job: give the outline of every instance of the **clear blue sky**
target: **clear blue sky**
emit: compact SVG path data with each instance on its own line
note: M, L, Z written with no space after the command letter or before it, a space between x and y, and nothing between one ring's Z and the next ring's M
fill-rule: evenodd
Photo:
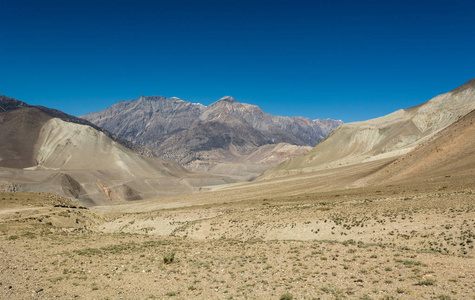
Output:
M341 119L346 122L369 119L424 102L437 95L452 89L475 77L475 0L421 1L369 1L347 0L309 1L209 0L205 1L83 0L0 0L0 93L30 103L56 108L75 115L103 109L118 101L135 99L143 95L175 96L188 101L209 104L226 95L231 95L239 101L258 105L267 112L278 115Z

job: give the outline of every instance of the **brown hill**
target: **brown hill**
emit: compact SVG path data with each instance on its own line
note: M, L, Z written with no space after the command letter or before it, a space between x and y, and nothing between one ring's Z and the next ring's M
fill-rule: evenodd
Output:
M0 113L0 122L1 126L0 137L0 167L21 168L31 167L36 165L35 156L36 151L35 146L41 130L42 125L52 118L35 108L26 107L17 110Z

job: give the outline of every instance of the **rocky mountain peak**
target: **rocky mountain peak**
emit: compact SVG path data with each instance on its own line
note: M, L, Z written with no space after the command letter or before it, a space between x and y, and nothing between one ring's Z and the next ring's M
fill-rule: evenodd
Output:
M236 101L233 97L229 96L225 96L221 98L216 102L225 102L234 103L238 103L238 101Z
M224 96L217 101L208 106L204 114L204 119L208 118L208 115L212 115L215 113L223 111L236 110L240 110L250 105L246 104L242 104L244 103L239 102L232 97L230 96ZM202 118L203 120L203 115Z
M162 101L138 101L118 103L103 111L84 115L84 118L114 132L118 135L153 150L157 156L178 162L192 170L207 171L218 165L237 164L236 172L251 172L242 165L247 156L255 152L259 156L260 147L266 146L268 150L280 143L286 143L298 146L313 146L323 139L330 131L342 123L331 120L312 120L307 118L274 116L263 111L257 106L239 102L230 96L225 96L208 106L196 104L175 98L168 98Z
M148 101L153 102L164 101L168 99L164 96L159 96L161 95L155 96L146 96L142 95L138 100L139 101ZM177 98L173 97L169 99L176 100L180 100Z

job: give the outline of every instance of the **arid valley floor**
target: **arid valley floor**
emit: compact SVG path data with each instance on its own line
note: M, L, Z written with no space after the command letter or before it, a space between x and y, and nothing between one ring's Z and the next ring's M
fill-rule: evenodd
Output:
M475 40L474 35L475 1L334 1L286 0L64 1L0 0L0 261L0 300L120 300L160 299L165 300L370 300L475 300Z
M0 299L75 299L291 299L469 299L475 299L475 265L473 241L475 237L475 190L472 173L386 185L321 192L321 187L308 184L316 179L309 174L305 179L268 182L230 187L221 190L86 209L57 196L37 193L4 193L0 195Z

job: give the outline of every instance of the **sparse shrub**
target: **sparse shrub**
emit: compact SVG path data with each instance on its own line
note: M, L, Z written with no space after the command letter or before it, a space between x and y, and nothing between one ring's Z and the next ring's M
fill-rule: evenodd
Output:
M35 233L27 231L28 232L23 233L23 237L24 236L28 238L34 238L36 237Z
M404 260L403 263L404 265L415 266L421 265L423 264L419 261L408 260Z
M425 280L420 281L415 285L422 286L430 286L435 285L435 283L436 281L432 279L427 279Z
M169 264L173 263L173 262L175 258L175 252L171 252L167 254L163 257L163 261L165 264Z
M282 295L281 294L280 300L292 300L293 298L292 294L291 294L287 292L288 293L286 293Z
M346 240L341 243L345 246L351 245L355 245L357 243L352 239L348 240Z

